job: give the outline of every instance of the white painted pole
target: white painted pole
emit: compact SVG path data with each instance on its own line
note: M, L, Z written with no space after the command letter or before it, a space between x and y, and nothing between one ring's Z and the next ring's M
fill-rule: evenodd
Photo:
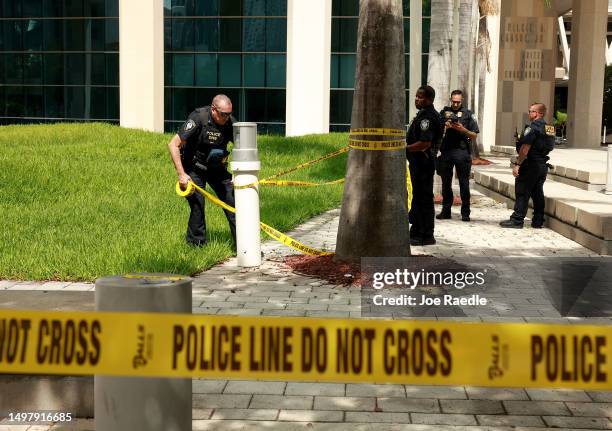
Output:
M257 133L257 123L239 122L234 124L234 140L235 146L232 152L232 161L231 166L234 176L236 215L236 238L238 267L253 267L261 265L260 218L259 195L257 184L246 188L237 187L255 183L258 179L258 173L260 169L260 162L258 158L256 137Z
M612 194L612 144L608 144L607 147L608 151L607 152L607 178L606 185L605 194Z

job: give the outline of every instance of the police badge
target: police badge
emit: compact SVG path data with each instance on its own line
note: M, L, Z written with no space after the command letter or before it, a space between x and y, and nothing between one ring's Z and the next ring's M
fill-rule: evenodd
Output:
M430 123L428 119L423 119L420 123L420 127L422 131L425 131L429 129Z

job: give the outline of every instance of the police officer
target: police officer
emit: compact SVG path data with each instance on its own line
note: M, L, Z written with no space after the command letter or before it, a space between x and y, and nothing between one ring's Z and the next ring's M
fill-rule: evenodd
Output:
M226 169L228 152L227 147L228 143L233 140L233 129L232 125L235 120L232 116L232 102L226 95L220 94L213 98L211 105L197 109L191 113L176 135L171 140L168 146L177 173L180 186L184 189L190 180L203 189L207 182L220 200L234 207L234 193L231 174ZM207 243L204 204L204 197L199 193L194 193L186 198L190 208L186 237L187 243L197 247L203 246ZM235 245L235 215L228 211L224 210Z
M471 142L476 139L479 129L476 121L470 111L462 106L463 94L461 90L454 90L451 94L451 106L446 106L440 113L441 119L444 124L444 133L441 146L441 155L438 161L438 172L442 180L442 193L443 197L442 210L435 218L440 219L451 219L451 206L454 198L452 188L453 168L456 169L459 185L462 204L461 209L462 221L470 221L470 195L469 182L471 167Z
M528 113L531 124L526 127L521 135L517 136L516 147L519 156L513 164L512 172L515 178L515 191L516 199L513 213L508 220L499 223L503 228L522 228L525 217L527 213L529 198L533 199L533 216L531 224L532 228L543 228L545 202L543 187L548 171L548 154L554 147L555 127L546 123L543 118L546 113L546 106L540 103L536 103L530 106Z
M433 146L441 137L441 127L439 113L433 108L433 102L435 98L435 90L429 86L423 86L418 89L415 98L415 106L419 111L411 123L407 136L407 146L406 150L413 190L413 199L409 217L411 225L410 233L411 239L411 245L432 245L436 243L434 236L434 198L433 191L434 161Z

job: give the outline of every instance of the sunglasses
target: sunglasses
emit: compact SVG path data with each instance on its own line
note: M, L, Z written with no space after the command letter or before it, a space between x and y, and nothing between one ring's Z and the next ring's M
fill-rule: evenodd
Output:
M231 111L229 112L225 112L221 111L218 107L213 105L213 106L218 114L223 118L229 118L232 113Z

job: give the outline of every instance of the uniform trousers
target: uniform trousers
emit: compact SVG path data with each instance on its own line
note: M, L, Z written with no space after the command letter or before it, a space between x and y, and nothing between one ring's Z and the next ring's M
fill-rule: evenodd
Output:
M517 223L522 223L527 214L529 199L531 197L533 204L533 212L532 225L541 226L544 220L545 199L543 190L543 186L548 172L548 165L544 162L538 162L526 160L521 165L519 169L519 175L515 180L515 191L516 199L513 213L510 218Z
M413 196L411 208L409 215L409 220L411 224L410 233L411 238L428 239L434 237L434 205L433 182L434 173L435 169L433 159L428 153L422 152L409 153L409 168L413 190Z
M453 169L456 169L462 203L461 208L461 216L470 216L470 195L469 180L471 169L471 157L469 152L465 149L458 148L442 152L439 162L438 172L442 180L442 194L443 198L442 207L442 213L450 215L454 197L452 189Z

